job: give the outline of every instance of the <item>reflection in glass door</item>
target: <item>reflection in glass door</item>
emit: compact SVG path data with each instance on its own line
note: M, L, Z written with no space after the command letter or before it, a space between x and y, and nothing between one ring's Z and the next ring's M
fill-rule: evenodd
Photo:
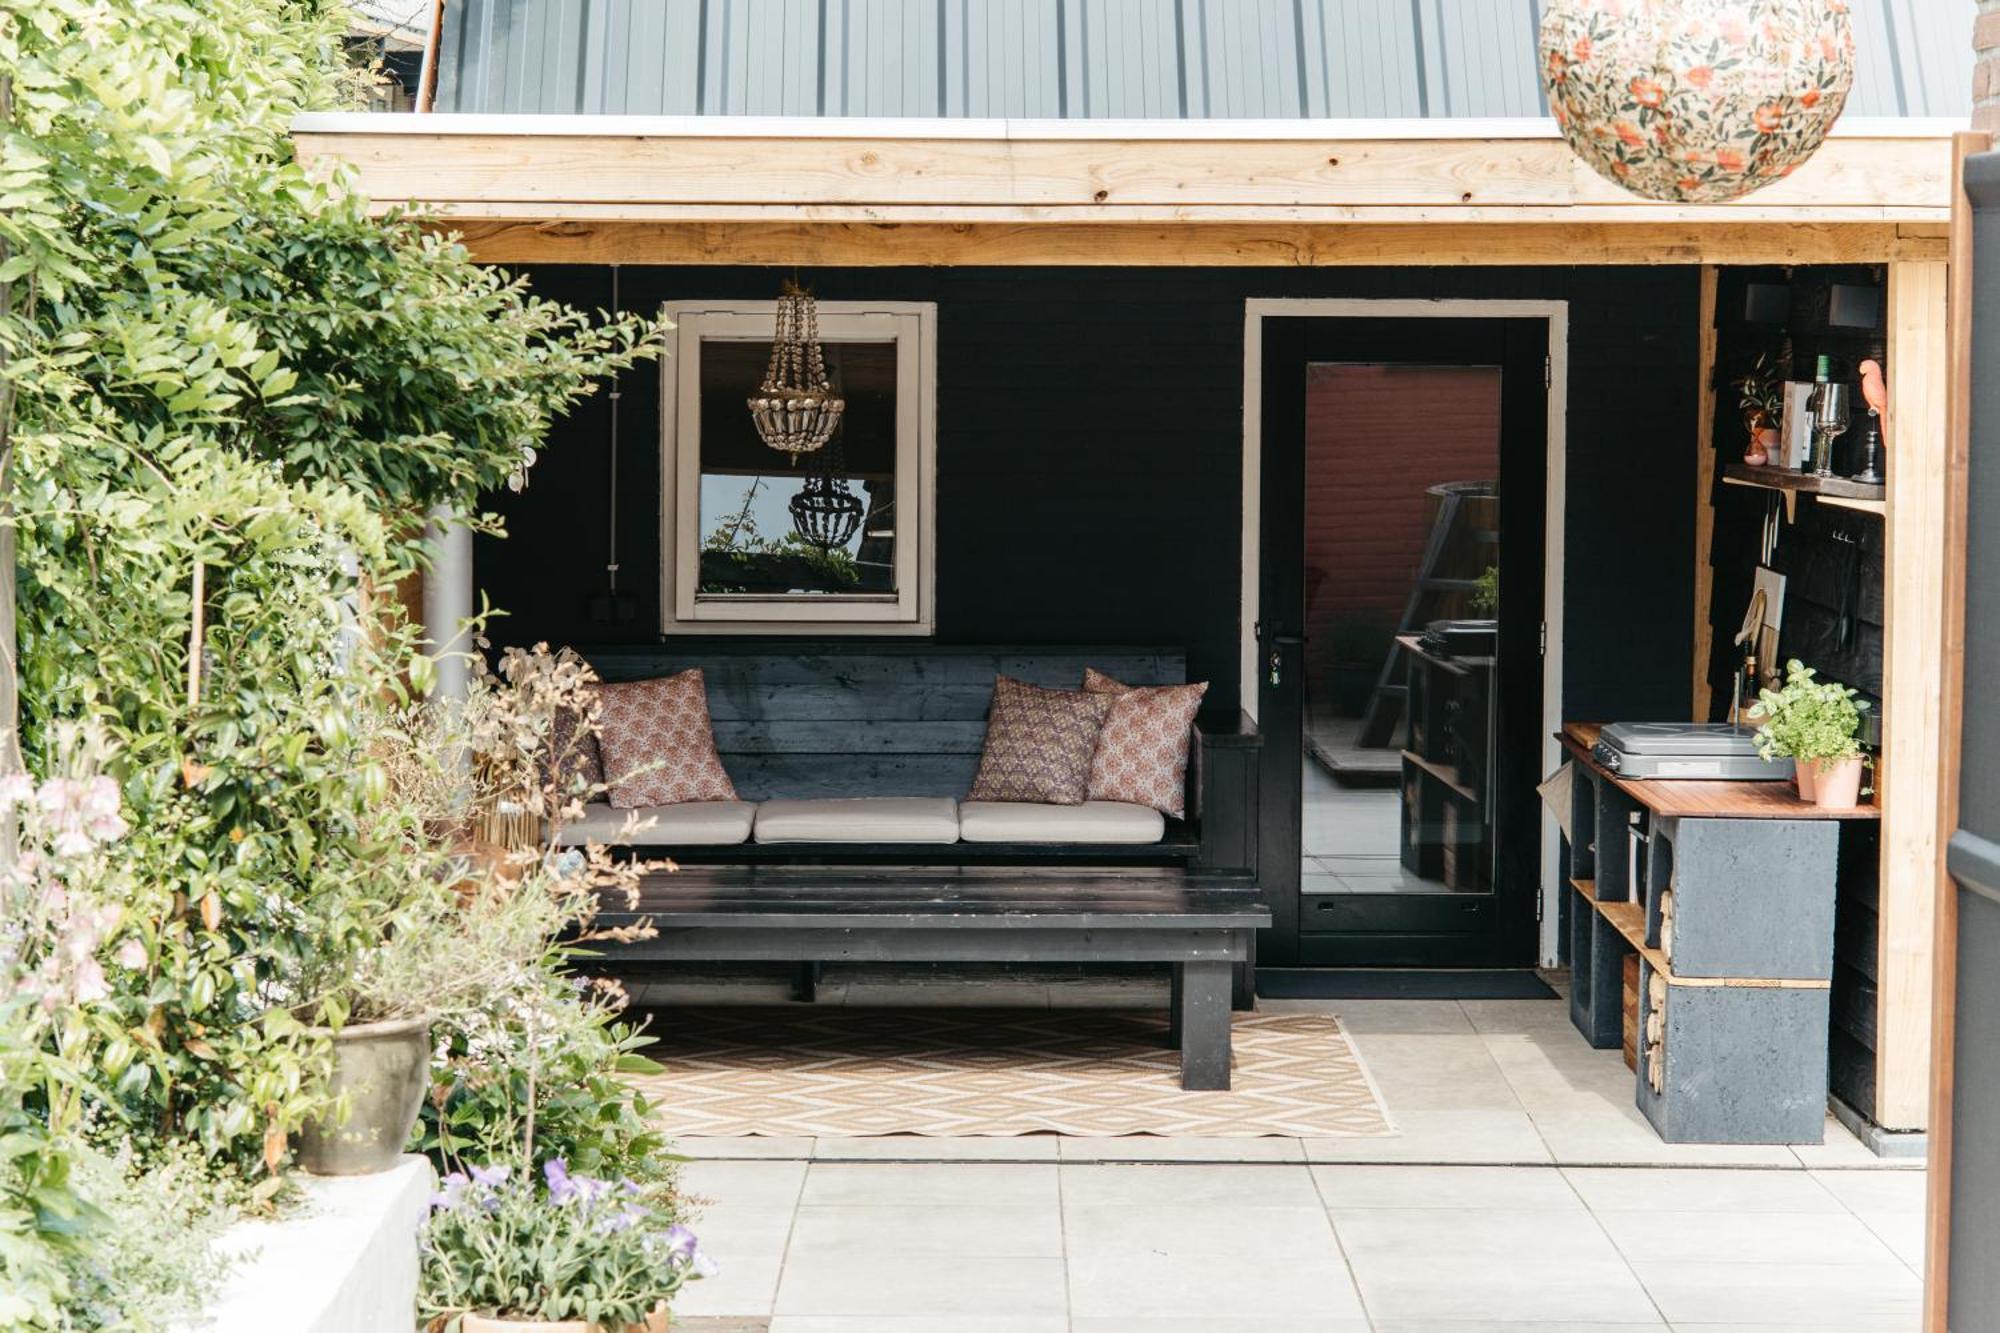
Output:
M1354 895L1488 894L1493 890L1500 545L1501 371L1499 366L1319 363L1306 367L1301 891L1303 919L1311 928L1316 899Z

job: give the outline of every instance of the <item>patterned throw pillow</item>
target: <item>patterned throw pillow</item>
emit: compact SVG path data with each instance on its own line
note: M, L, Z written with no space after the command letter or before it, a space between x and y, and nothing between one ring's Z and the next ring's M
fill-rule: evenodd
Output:
M558 709L552 721L549 749L541 764L541 779L545 788L553 785L559 797L569 797L584 789L593 788L604 783L603 762L597 735L581 732L582 719L577 710L564 707ZM597 793L591 799L600 799L603 793Z
M1185 817L1185 792L1191 727L1208 684L1132 688L1094 669L1086 668L1083 690L1114 699L1100 736L1090 769L1088 799L1146 805L1176 819Z
M979 769L969 797L974 801L1031 802L1081 806L1088 794L1091 757L1113 701L1105 695L1045 688L1002 676L996 679Z
M716 750L701 669L694 668L669 677L601 685L600 744L611 806L623 809L703 801L734 801L737 795Z

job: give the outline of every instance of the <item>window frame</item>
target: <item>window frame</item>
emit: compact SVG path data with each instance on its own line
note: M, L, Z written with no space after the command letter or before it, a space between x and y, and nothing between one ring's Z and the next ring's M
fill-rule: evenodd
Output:
M897 351L896 594L814 594L786 597L763 594L698 594L701 539L699 433L701 346L705 340L769 341L776 318L775 299L664 302L666 366L661 377L661 631L663 635L933 634L935 598L936 303L926 302L819 301L821 341L895 342Z

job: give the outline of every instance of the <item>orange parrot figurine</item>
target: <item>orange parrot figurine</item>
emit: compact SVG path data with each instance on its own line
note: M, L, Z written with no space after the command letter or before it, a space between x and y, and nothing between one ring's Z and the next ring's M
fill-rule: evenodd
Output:
M1882 366L1872 358L1861 362L1859 366L1861 381L1860 389L1861 395L1875 415L1886 420L1888 399L1885 375Z

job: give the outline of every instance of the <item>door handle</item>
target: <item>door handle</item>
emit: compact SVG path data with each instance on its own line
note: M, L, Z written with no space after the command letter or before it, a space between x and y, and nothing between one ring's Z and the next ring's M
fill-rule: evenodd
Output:
M1268 629L1260 622L1256 627L1257 638L1267 647L1267 679L1270 686L1276 687L1282 684L1283 650L1288 647L1301 647L1308 641L1304 635Z

